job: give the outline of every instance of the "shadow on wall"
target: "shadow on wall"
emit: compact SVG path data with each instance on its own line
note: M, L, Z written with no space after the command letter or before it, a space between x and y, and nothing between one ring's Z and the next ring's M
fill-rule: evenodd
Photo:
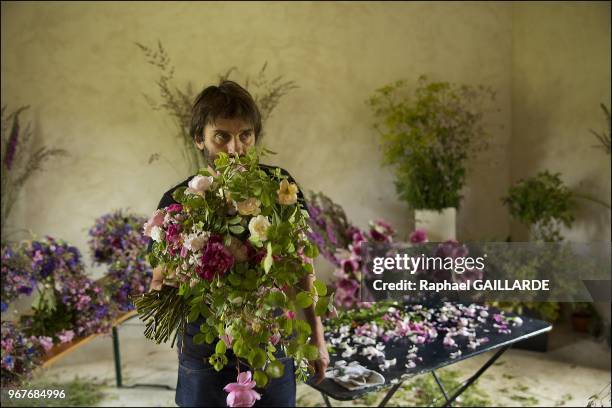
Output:
M576 231L580 231L581 240L588 242L595 241L601 241L603 237L609 234L611 221L611 210L599 204L583 199L576 199L577 205L575 213L576 218L572 230ZM584 194L594 198L609 203L609 196L607 199L600 186L601 180L601 172L594 169L584 176L576 186L572 187L572 191L580 194ZM609 167L606 174L610 174ZM596 153L604 154L601 151Z

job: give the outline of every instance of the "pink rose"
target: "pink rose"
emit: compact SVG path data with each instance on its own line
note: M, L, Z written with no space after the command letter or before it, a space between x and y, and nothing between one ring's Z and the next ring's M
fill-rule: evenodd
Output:
M287 319L291 320L295 318L295 312L290 310L286 310L284 314Z
M198 195L203 196L205 192L209 190L213 182L213 177L207 176L197 175L190 180L186 192L189 193Z
M254 405L255 401L260 399L261 395L253 389L256 385L256 382L252 380L251 373L250 371L238 373L237 382L228 384L224 387L224 391L229 393L226 400L228 406L233 407L250 407Z

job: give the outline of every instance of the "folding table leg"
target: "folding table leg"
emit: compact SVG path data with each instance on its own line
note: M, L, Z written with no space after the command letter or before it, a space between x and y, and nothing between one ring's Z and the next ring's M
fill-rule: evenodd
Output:
M379 407L384 407L389 401L395 393L400 387L403 383L403 381L400 381L394 385L387 393L383 399L378 406Z
M444 387L436 373L435 370L432 370L431 372L437 384L442 392L444 397L447 402L449 401L449 398L445 388Z
M328 407L332 407L332 406L327 395L321 392L322 397L327 408Z
M447 398L447 402L444 406L450 406L460 395L482 375L502 354L512 346L508 345L500 348L480 369L461 386L459 388L450 398Z
M114 325L112 328L113 348L113 352L115 368L116 382L116 386L121 389L122 385L122 381L121 362L118 333L117 329Z

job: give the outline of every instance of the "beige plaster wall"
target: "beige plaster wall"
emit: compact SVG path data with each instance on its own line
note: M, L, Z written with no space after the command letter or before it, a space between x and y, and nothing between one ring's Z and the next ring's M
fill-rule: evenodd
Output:
M601 150L593 148L598 143L589 130L604 131L607 125L599 104L610 106L610 2L516 2L513 7L512 49L512 138L510 154L511 181L531 176L542 170L561 173L563 181L575 191L610 203L610 157ZM610 209L582 200L573 229L564 231L568 240L585 242L596 241L610 241ZM512 234L521 237L524 232L522 227L512 224Z
M287 168L305 189L322 191L344 206L351 220L363 228L371 218L382 217L392 222L404 239L411 229L412 213L396 198L391 170L380 166L380 152L370 113L364 101L376 88L402 77L413 79L424 73L434 79L489 85L498 91L497 113L486 116L493 129L494 142L491 151L474 161L474 172L466 189L464 206L458 217L459 238L503 238L509 233L509 221L498 199L506 191L509 174L507 149L511 128L511 79L512 59L511 5L506 3L319 3L315 2L269 3L22 3L2 2L2 103L12 106L30 104L37 137L48 146L65 147L72 156L48 166L48 170L29 183L12 220L15 225L64 238L86 252L87 230L97 216L119 207L146 214L154 209L163 191L186 177L160 162L148 166L148 155L159 151L178 165L181 159L172 124L165 115L151 110L141 93L155 94L156 73L132 42L152 44L161 39L176 66L176 75L181 86L190 81L198 88L213 82L217 75L233 65L252 75L268 60L270 75L283 74L301 86L286 97L268 123L266 146L280 153L269 162Z

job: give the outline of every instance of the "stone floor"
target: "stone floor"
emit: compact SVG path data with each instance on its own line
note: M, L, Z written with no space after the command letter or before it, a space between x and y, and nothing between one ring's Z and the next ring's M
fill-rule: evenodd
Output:
M550 350L544 353L513 349L509 350L483 375L478 383L480 388L487 393L494 406L586 406L589 396L598 392L610 383L610 350L607 343L596 341L588 335L578 335L566 327L556 327L550 338ZM111 336L100 336L39 373L41 380L67 381L77 376L104 384L105 399L98 406L142 406L159 407L174 406L174 391L149 387L127 388L116 389ZM176 349L145 340L142 336L143 327L138 320L132 319L119 328L124 385L140 384L163 384L174 388L176 384L177 368ZM321 395L309 387L301 383L298 387L298 406L323 406ZM490 353L451 365L448 369L459 371L462 378L466 378L484 363ZM390 405L403 405L401 392L391 401ZM338 406L355 406L352 402L331 401Z

